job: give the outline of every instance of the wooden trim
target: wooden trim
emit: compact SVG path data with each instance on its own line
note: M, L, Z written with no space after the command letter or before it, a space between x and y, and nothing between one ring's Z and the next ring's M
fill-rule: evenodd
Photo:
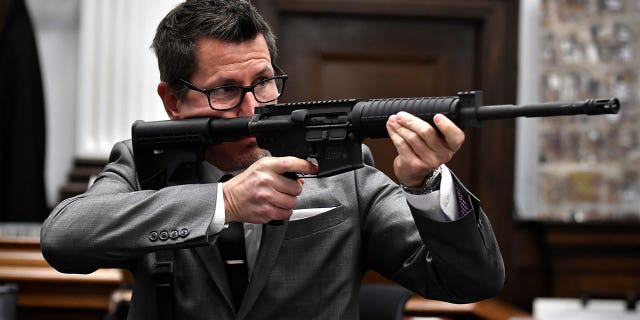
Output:
M520 319L532 319L528 312L521 310L498 299L490 299L468 304L456 304L433 300L425 299L418 296L413 296L407 302L405 306L405 314L411 316L436 316L450 318L461 318L468 319L470 315L479 319L492 320L508 320L517 317Z
M84 283L89 284L113 284L117 285L124 279L121 271L117 269L100 269L90 274L67 274L61 273L49 267L8 266L0 266L0 280L8 282L33 282L64 283L80 284Z

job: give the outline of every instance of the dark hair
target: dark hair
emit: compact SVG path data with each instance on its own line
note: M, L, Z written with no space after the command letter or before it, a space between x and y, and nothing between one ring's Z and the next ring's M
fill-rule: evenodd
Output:
M254 39L260 33L265 37L271 60L274 64L277 53L275 43L275 37L269 26L250 2L243 0L220 0L216 1L188 0L173 8L159 24L151 47L157 56L161 81L168 82L175 90L178 86L177 79L182 78L187 78L196 70L196 48L198 40L204 37L211 37L219 40L237 43Z

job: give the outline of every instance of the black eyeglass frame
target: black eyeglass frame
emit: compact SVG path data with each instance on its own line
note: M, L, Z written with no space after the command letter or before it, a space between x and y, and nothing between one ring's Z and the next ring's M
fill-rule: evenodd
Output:
M207 98L207 100L211 109L217 111L222 111L231 110L240 106L247 92L251 92L256 100L261 103L268 103L276 100L281 96L284 91L286 80L288 79L288 75L276 65L272 64L274 71L277 74L272 77L267 78L257 81L249 86L228 85L220 86L209 89L205 89L195 85L189 81L179 78L178 81L188 89L203 93ZM211 92L215 90L223 89L226 88L237 88L241 89L240 99L236 105L224 108L215 108L211 103ZM260 100L256 95L254 91L255 87L263 83L275 79L282 79L282 86L275 98L265 101Z

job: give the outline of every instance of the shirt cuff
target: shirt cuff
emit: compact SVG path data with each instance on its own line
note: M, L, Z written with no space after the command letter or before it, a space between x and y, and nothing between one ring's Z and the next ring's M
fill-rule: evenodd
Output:
M424 195L415 195L404 192L408 204L417 209L424 212L428 212L431 219L442 222L454 221L460 217L455 188L451 173L446 165L442 165L440 186L440 190ZM434 206L439 204L439 209Z
M225 223L226 216L225 211L224 204L223 187L223 183L217 183L216 203L213 215L212 220L208 227L208 235L215 235L228 226Z

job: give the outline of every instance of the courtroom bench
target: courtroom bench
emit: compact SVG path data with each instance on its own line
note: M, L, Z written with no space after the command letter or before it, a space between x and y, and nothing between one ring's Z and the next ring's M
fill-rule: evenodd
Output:
M39 240L39 225L22 223L1 223L0 228L0 283L14 283L18 285L17 307L18 319L23 320L34 320L45 319L50 320L63 319L68 320L79 319L88 320L95 319L104 320L108 313L110 304L113 294L123 287L127 281L127 275L122 270L114 269L101 269L88 275L76 274L63 274L50 267L42 255Z

